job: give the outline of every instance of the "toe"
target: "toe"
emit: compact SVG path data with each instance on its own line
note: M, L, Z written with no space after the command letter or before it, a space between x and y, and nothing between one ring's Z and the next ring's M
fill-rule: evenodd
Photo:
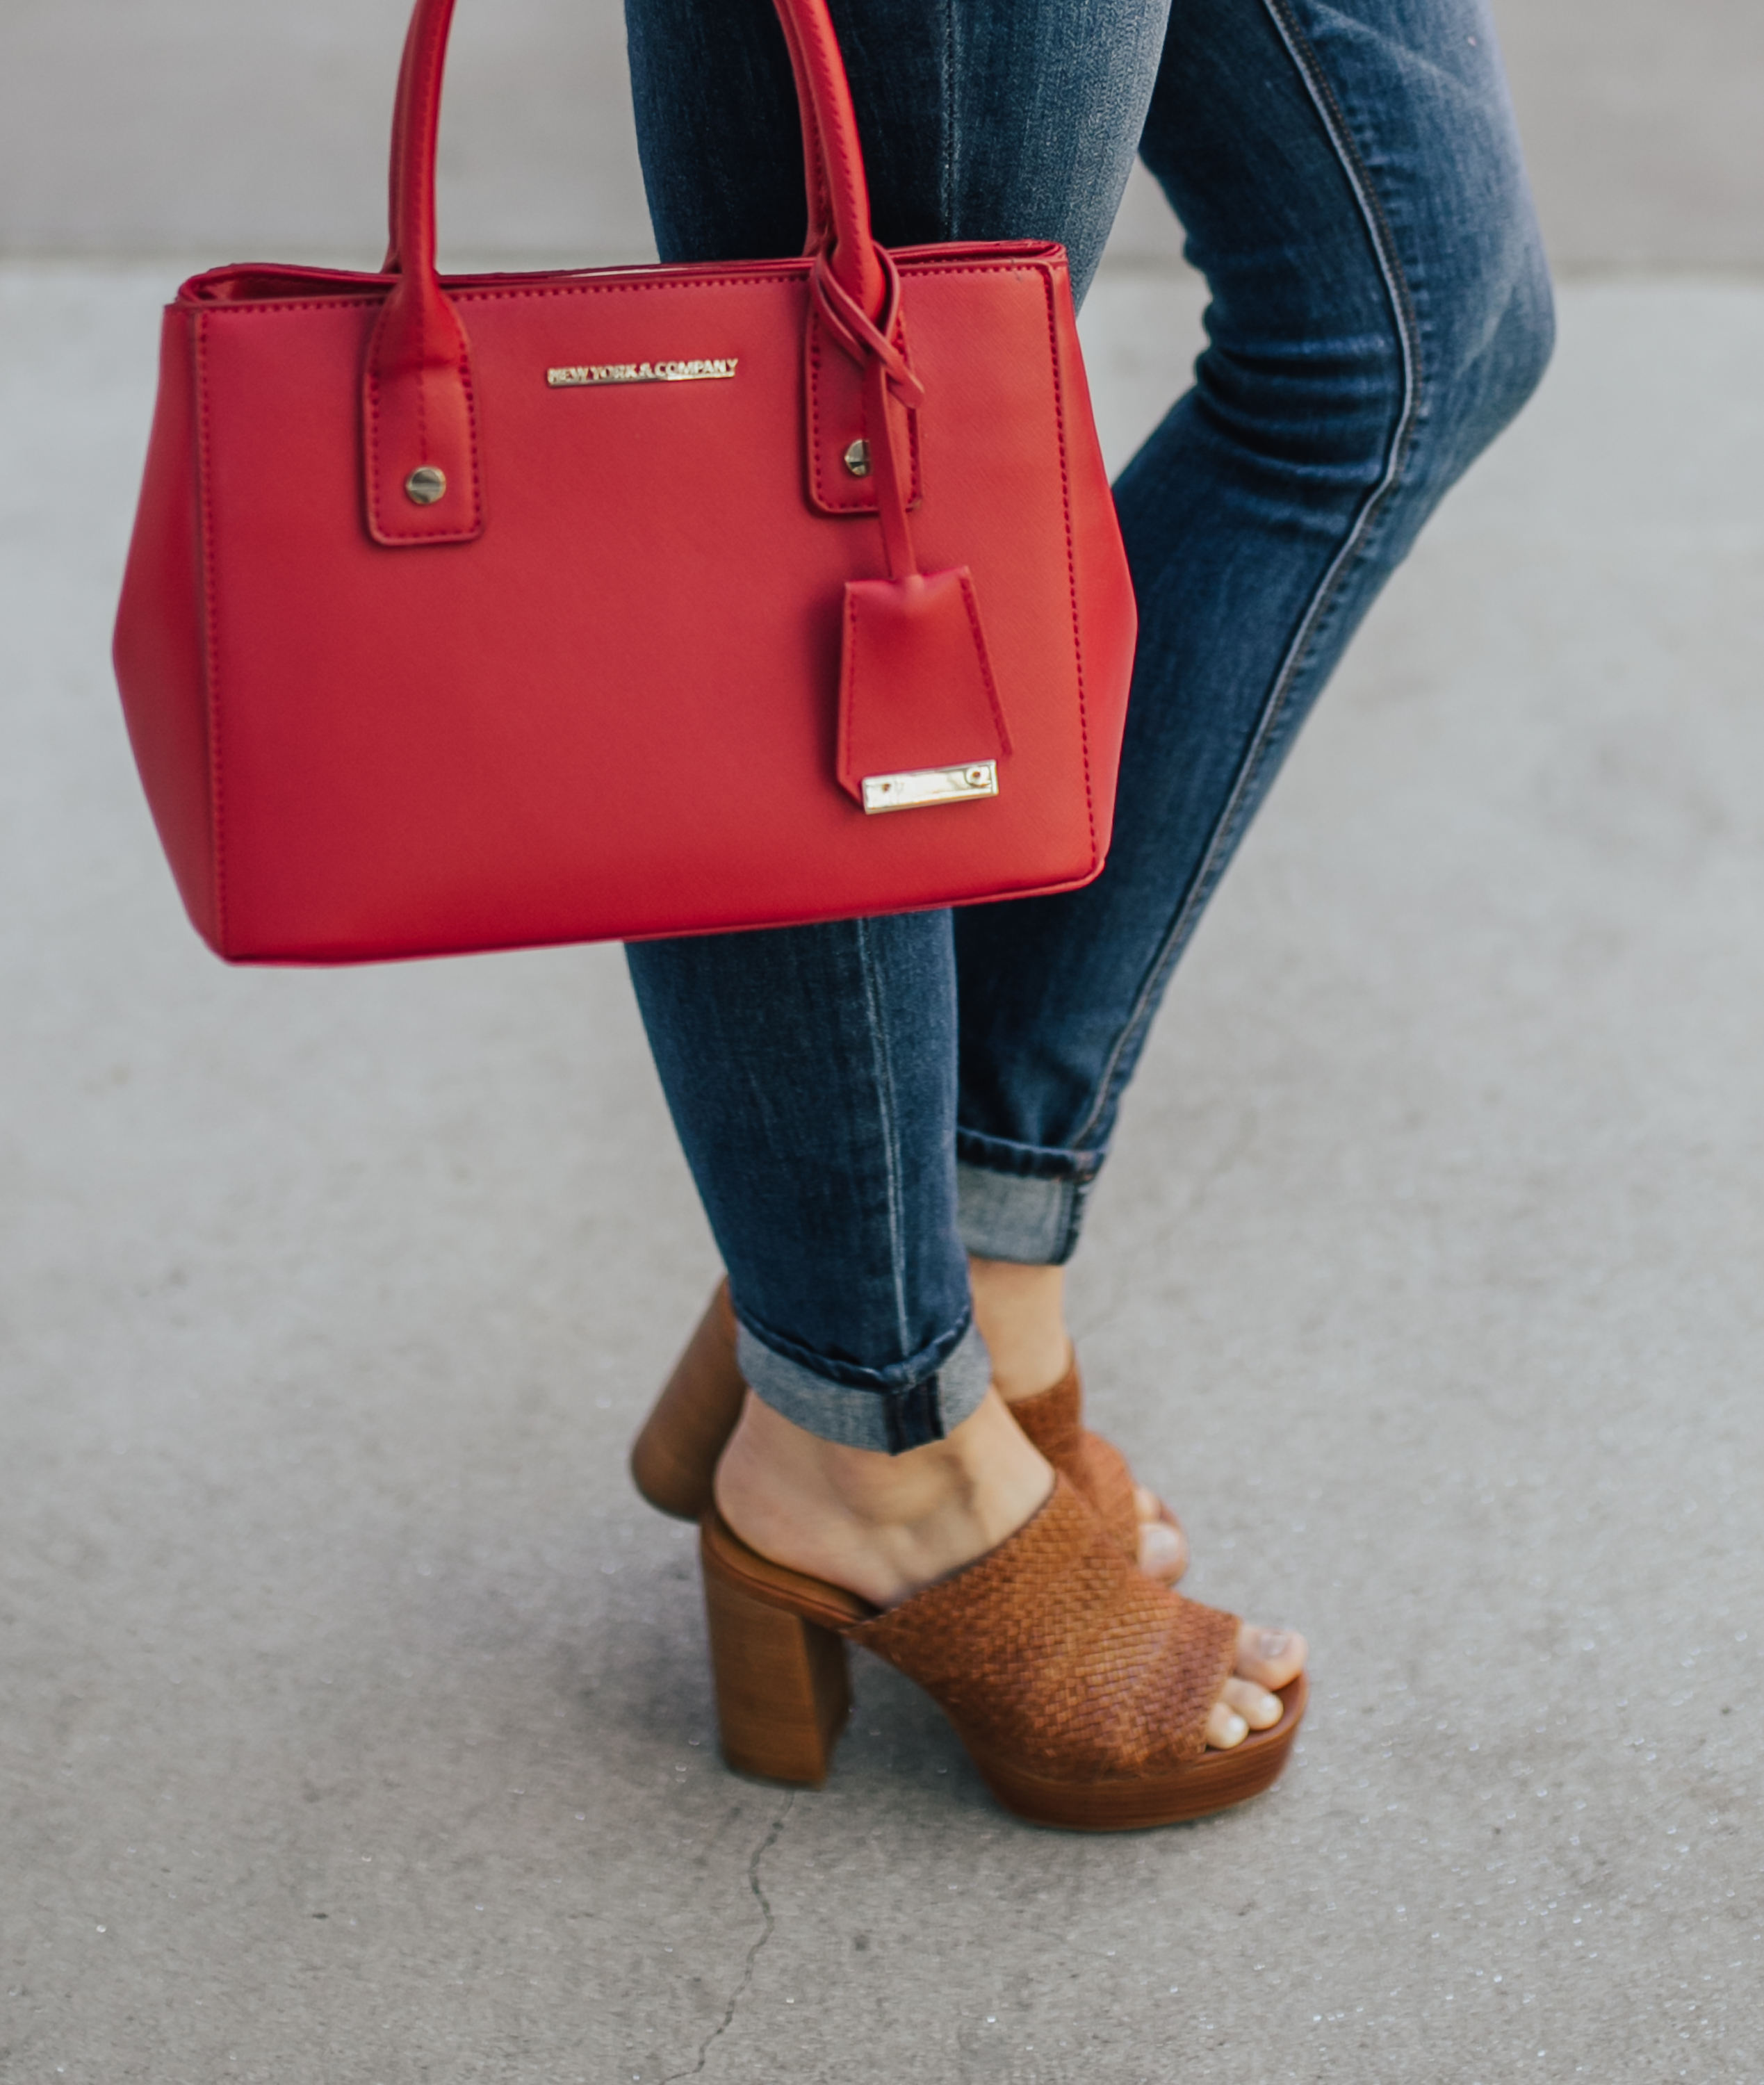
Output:
M1134 1508L1138 1522L1138 1564L1142 1572L1166 1585L1174 1585L1185 1574L1191 1560L1186 1534L1155 1493L1141 1484L1133 1484Z
M1221 1692L1221 1702L1238 1713L1251 1730L1269 1729L1279 1722L1283 1706L1277 1696L1256 1683L1235 1677L1226 1682Z
M1180 1529L1159 1518L1141 1523L1137 1534L1139 1568L1148 1575L1164 1583L1171 1585L1184 1573L1188 1561L1187 1544Z
M1241 1743L1248 1735L1248 1726L1244 1718L1222 1699L1215 1703L1209 1712L1205 1728L1206 1743L1209 1748L1230 1749Z
M1303 1637L1294 1632L1268 1629L1247 1623L1239 1625L1235 1672L1239 1678L1275 1691L1290 1684L1304 1666L1307 1650Z

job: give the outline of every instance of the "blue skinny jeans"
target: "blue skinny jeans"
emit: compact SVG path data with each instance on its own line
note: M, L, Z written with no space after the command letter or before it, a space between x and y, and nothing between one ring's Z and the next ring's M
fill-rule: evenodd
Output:
M1043 237L1065 244L1079 296L1091 281L1136 151L1169 196L1211 295L1195 377L1115 487L1141 622L1112 854L1101 878L1078 893L957 910L633 945L628 960L659 1074L731 1283L746 1379L782 1414L829 1440L896 1453L942 1437L977 1407L991 1371L971 1312L966 1255L1054 1265L1069 1258L1150 1026L1180 956L1295 733L1368 606L1443 493L1519 410L1541 376L1554 338L1549 287L1486 0L831 0L850 74L883 243ZM786 52L768 0L627 0L640 145L659 252L675 261L797 252L805 221L798 130Z

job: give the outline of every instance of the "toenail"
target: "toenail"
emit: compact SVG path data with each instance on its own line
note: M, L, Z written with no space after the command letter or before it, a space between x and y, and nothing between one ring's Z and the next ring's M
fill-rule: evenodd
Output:
M1271 1661L1277 1660L1285 1655L1290 1648L1291 1638L1290 1632L1265 1630L1260 1633L1260 1651L1261 1656Z

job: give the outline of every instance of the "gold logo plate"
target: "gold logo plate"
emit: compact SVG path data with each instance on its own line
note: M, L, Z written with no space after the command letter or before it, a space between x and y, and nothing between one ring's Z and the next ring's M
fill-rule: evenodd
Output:
M550 388L592 388L618 384L692 382L733 379L736 374L739 358L726 358L556 367L547 369L545 380Z
M988 760L950 766L867 777L862 780L863 806L867 815L941 804L973 800L997 796L999 792L996 762Z

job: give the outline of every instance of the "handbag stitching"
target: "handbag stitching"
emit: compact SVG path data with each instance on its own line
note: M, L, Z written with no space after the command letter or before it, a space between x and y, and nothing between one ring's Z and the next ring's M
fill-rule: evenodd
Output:
M817 913L807 919L795 911L744 921L738 927L720 919L699 920L634 932L621 937L627 941L644 941L741 932L821 924L839 924L848 919L908 915L1009 900L1018 895L1051 896L1081 889L1093 879L1089 871L1051 882L1043 877L1025 876L1015 885L988 884L983 894L960 888L950 890L940 895L889 905L886 913ZM555 943L484 944L484 947L571 945L565 941ZM446 953L467 953L463 949L449 949Z
M856 497L840 501L831 497L822 482L822 461L823 444L821 409L820 372L822 358L821 329L812 314L807 325L810 401L810 436L809 474L811 500L823 509L845 512L874 511L874 503ZM865 440L868 440L869 434L866 401L863 409Z
M982 677L999 740L1001 753L1007 756L1015 749L1003 711L979 617L977 603L970 572L964 569L961 574L960 591L975 643Z
M850 792L845 770L852 763L851 753L857 648L855 642L855 605L849 587L845 592L842 656L846 666L840 677L840 706L835 751L835 779Z
M868 227L867 196L861 196L860 181L844 148L846 137L842 126L835 126L835 134L830 141L824 130L820 132L823 160L828 163L828 172L837 179L844 192L848 222L856 226ZM818 33L802 39L805 64L817 73L823 97L835 106L850 94L841 56L837 69L830 66L824 38ZM830 19L824 25L831 32Z
M385 303L385 294L363 293L345 295L317 295L233 303L208 303L193 299L187 308L200 311L205 320L239 317L279 312L371 307ZM658 276L636 280L600 282L579 278L561 283L511 287L475 287L447 291L451 300L481 302L578 294L606 294L652 289L661 278ZM1049 283L1056 267L1048 261L936 263L915 261L902 270L904 275L1022 273L1039 274ZM788 280L793 270L782 265L775 276L762 270L739 274L703 276L682 272L665 278L682 287L739 287L759 282Z
M808 325L810 442L809 464L811 500L821 511L841 515L875 514L878 510L879 495L854 489L850 496L840 500L828 490L825 478L820 385L823 329L811 312ZM923 497L919 411L916 408L908 408L908 432L912 467L907 503L909 512L919 505ZM911 367L903 329L897 329L896 342ZM866 401L863 425L866 440L870 435Z
M517 287L474 287L448 293L463 300L482 301L588 292L597 294L638 291L656 287L656 279L599 282L580 279L572 282ZM901 270L903 276L975 273L993 275L1023 272L1050 278L1056 270L1048 262L1027 261L996 263L910 263ZM667 278L680 287L739 287L759 282L790 280L794 270L781 268L776 277L760 273L707 277L683 274ZM358 301L352 299L312 298L287 300L290 307ZM214 306L216 312L240 312L266 308L240 304Z
M384 475L380 467L379 380L371 360L371 346L367 380L372 455L372 486L368 504L369 533L385 547L404 547L416 544L458 543L477 540L483 528L483 504L474 380L469 355L455 365L464 392L467 412L474 504L468 525L444 532L393 534L384 527L380 507ZM243 306L219 308L232 310L273 308L299 310L314 304L335 303L358 305L370 300L354 298L341 299L296 299L274 307ZM425 393L419 384L419 445L427 452Z
M464 394L468 423L468 444L472 473L473 507L465 526L452 531L421 528L394 533L386 526L380 509L385 482L379 461L379 380L371 364L369 372L370 410L373 420L375 456L372 521L375 535L389 547L405 547L413 543L436 544L474 541L482 532L483 524L480 464L473 374L469 351L453 364ZM445 39L431 40L422 53L423 75L417 91L423 103L430 101L430 83L444 62ZM419 374L417 384L418 451L427 456L427 388ZM426 325L424 306L419 299L419 371L423 367ZM440 90L437 84L432 99L438 110Z
M1092 868L1096 864L1098 851L1089 740L1082 637L1075 561L1065 430L1060 376L1061 367L1050 270L1043 271L1053 380L1052 393L1061 482L1078 700L1078 711L1086 813Z
M205 703L210 783L210 877L218 944L224 953L231 953L227 928L227 900L223 843L224 822L218 691L219 656L216 607L218 592L215 577L210 459L210 413L203 313L198 312L193 329L193 376L198 399L199 508L201 520L203 602Z
M369 422L370 477L367 500L369 533L376 540L384 541L378 512L381 474L379 398L379 382L373 363L373 347L380 330L377 323L370 338L367 384L367 393Z

